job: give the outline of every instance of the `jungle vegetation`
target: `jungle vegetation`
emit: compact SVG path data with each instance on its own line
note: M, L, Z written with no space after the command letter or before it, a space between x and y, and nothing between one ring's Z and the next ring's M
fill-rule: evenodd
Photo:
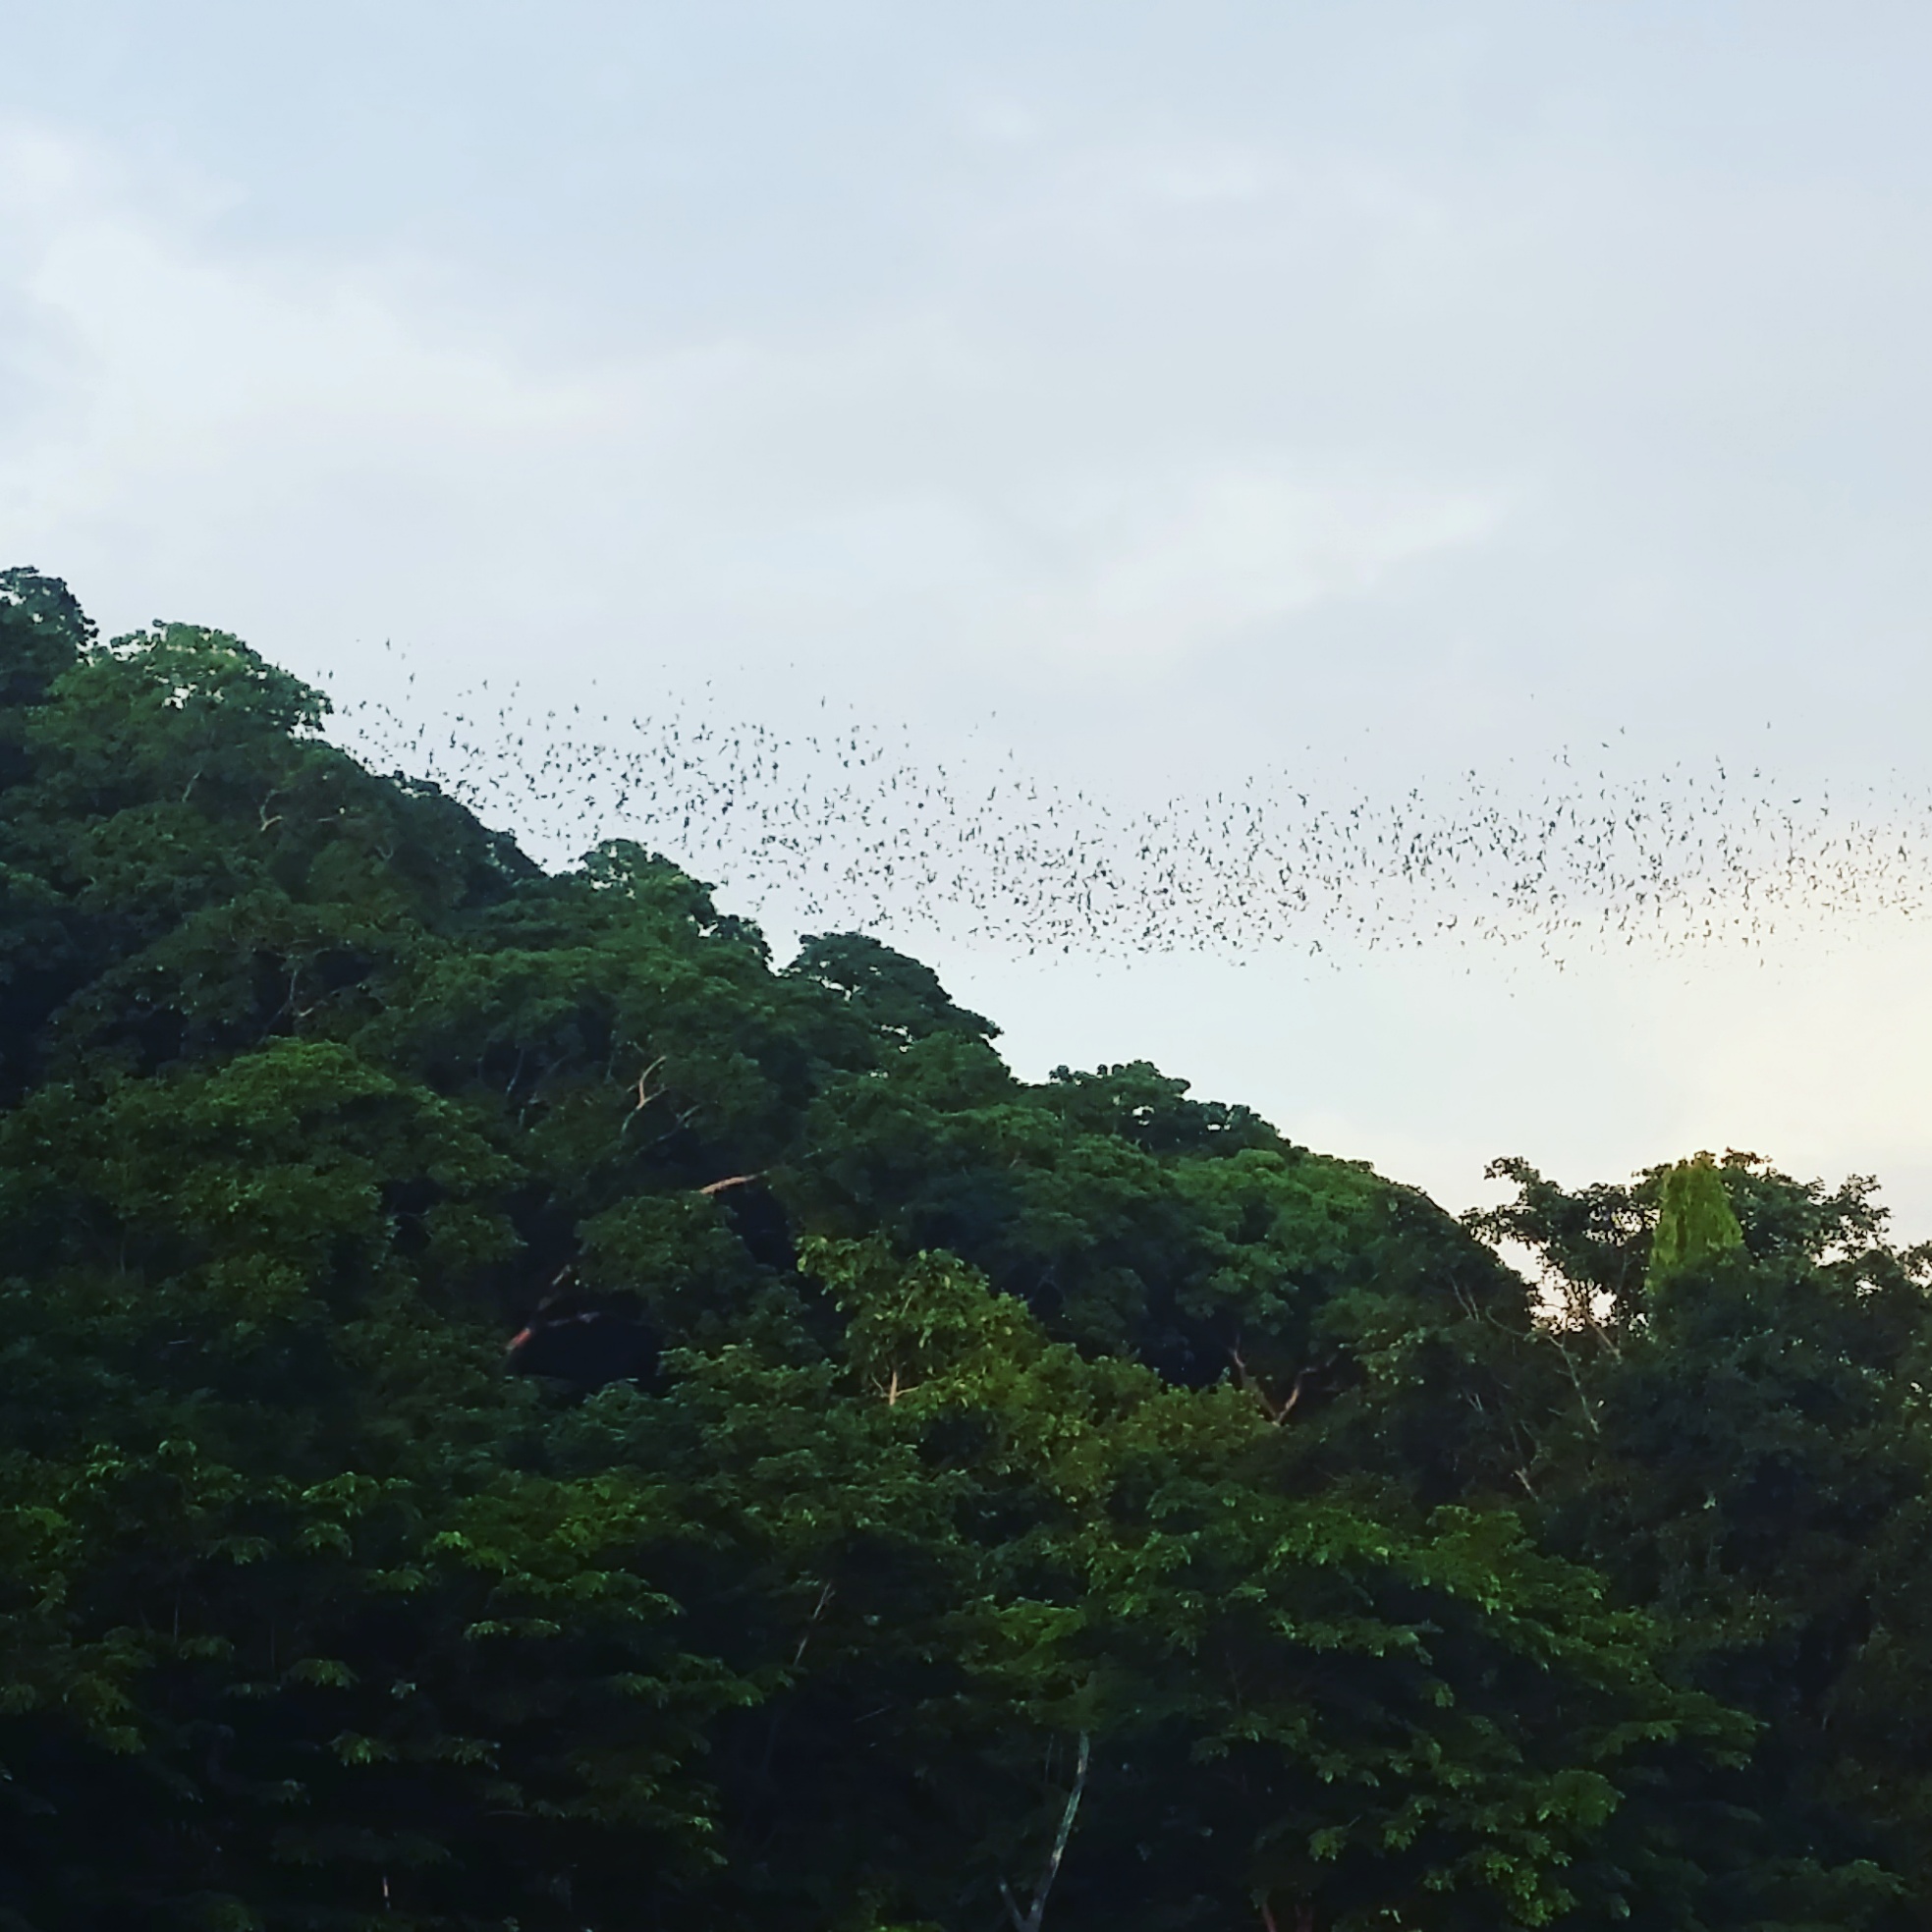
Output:
M1513 1160L1514 1204L1463 1226L1426 1199L1138 1062L1022 1082L928 968L862 934L823 935L783 966L694 879L629 843L549 874L433 787L366 770L320 736L323 700L227 634L174 624L103 643L61 582L17 570L0 577L0 1925L8 1932L462 1928L474 1932L1168 1932L1182 1928L1908 1928L1932 1922L1932 1577L1927 1256L1891 1245L1866 1180L1828 1188L1737 1153L1571 1192Z

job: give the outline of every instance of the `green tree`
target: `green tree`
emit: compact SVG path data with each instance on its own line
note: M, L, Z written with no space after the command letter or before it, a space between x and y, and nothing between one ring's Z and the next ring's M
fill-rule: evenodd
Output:
M1835 1189L1794 1181L1746 1154L1651 1170L1634 1187L1566 1194L1519 1162L1509 1166L1519 1199L1485 1225L1538 1249L1568 1291L1572 1317L1548 1333L1565 1368L1532 1470L1545 1542L1601 1570L1623 1602L1648 1608L1676 1631L1684 1673L1763 1726L1758 1749L1735 1772L1691 1778L1679 1794L1683 1818L1697 1823L1702 1862L1728 1876L1702 1908L1718 1923L1919 1924L1932 1904L1925 1776L1932 1767L1932 1628L1925 1616L1932 1451L1921 1394L1926 1358L1928 1255L1889 1248L1869 1180Z
M1531 1176L1514 1228L1586 1283L1590 1343L1537 1322L1525 1284L1430 1202L1136 1062L1024 1083L926 967L862 935L820 936L788 968L678 867L623 842L549 875L433 788L365 771L323 738L324 701L227 634L173 624L101 644L63 585L16 571L0 586L0 1926L57 1932L157 1927L722 1928L1168 1928L1312 1917L1317 1927L1850 1923L1912 1859L1919 1455L1917 1264L1872 1245L1868 1204L1724 1167L1744 1248L1695 1251L1646 1293L1655 1193L1573 1199ZM1810 1597L1779 1528L1795 1520L1832 1573ZM1823 1646L1791 1715L1775 1688L1807 1642Z
M1712 1157L1706 1153L1672 1167L1663 1175L1658 1191L1657 1217L1645 1285L1654 1291L1681 1274L1703 1267L1725 1253L1744 1246L1742 1230Z

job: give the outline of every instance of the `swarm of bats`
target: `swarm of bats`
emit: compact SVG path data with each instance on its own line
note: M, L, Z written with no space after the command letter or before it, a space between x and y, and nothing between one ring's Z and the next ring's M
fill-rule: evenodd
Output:
M1680 767L1644 779L1583 773L1558 757L1540 782L1488 783L1471 772L1452 786L1388 798L1328 799L1261 775L1220 793L1131 810L1024 775L1011 758L978 773L926 760L860 721L795 736L727 715L710 699L629 720L538 709L483 689L431 716L364 700L339 710L332 736L370 764L434 782L548 863L566 864L605 838L633 838L718 888L725 904L780 929L871 929L914 939L922 933L1017 950L1115 956L1193 950L1242 957L1284 945L1315 955L1430 944L1529 946L1554 961L1615 945L1676 950L1721 940L1754 945L1798 929L1841 931L1871 913L1917 915L1932 900L1932 804L1868 794L1855 806L1791 797L1760 773Z

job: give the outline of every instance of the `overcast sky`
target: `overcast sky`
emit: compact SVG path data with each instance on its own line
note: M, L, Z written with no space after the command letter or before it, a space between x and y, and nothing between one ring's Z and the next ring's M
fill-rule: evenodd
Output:
M827 701L940 761L991 745L1044 778L1133 808L1258 774L1376 795L1472 770L1499 783L1573 751L1639 773L1723 756L1807 796L1873 784L1923 789L1932 615L1932 10L1881 4L1214 4L846 5L12 3L0 70L0 554L65 575L108 629L173 616L224 625L335 690L433 708L481 678L635 710L695 692L781 732ZM964 940L925 946L965 1000L999 1017L1021 1070L1148 1054L1309 1140L1469 1202L1488 1155L1520 1151L1574 1182L1710 1145L1752 1146L1806 1174L1877 1169L1907 1234L1932 1236L1932 929L1883 918L1747 951L1538 958L1430 947L1317 966L1298 954L1045 962Z

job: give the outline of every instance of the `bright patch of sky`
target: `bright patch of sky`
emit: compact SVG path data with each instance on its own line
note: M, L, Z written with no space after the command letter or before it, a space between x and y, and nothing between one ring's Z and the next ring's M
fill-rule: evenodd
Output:
M222 624L334 690L433 717L465 688L624 715L697 702L781 735L852 719L937 767L988 759L1132 812L1255 781L1347 801L1479 777L1533 799L1560 757L1634 781L1722 758L1795 797L1918 793L1932 672L1932 15L1909 5L1423 4L700 5L21 4L0 66L0 554L65 575L109 629L162 615ZM1875 911L1745 947L1598 949L1564 958L1427 944L1408 951L1029 957L1009 944L906 931L966 1003L999 1016L1021 1070L1141 1055L1464 1205L1489 1155L1518 1151L1575 1181L1710 1145L1752 1146L1806 1174L1877 1170L1907 1233L1932 1235L1932 922Z

